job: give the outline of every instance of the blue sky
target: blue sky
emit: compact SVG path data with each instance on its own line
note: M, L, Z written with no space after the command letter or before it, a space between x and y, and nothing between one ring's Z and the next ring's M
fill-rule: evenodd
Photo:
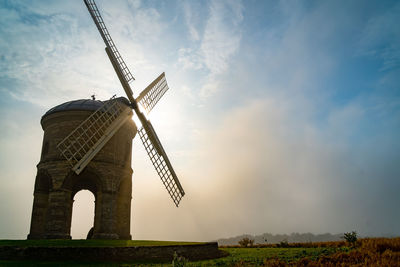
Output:
M400 214L398 210L400 180L400 39L400 5L397 1L113 1L97 1L99 9L116 44L136 80L132 85L136 95L165 70L170 89L149 116L166 149L187 193L179 210L174 207L152 167L138 139L134 139L133 170L132 234L135 239L209 240L243 234L307 232L320 233L326 232L339 233L356 230L363 235L400 234ZM69 100L87 98L94 92L100 100L124 93L104 51L104 45L82 1L0 1L0 168L2 172L0 183L0 238L25 238L29 230L33 188L43 133L40 124L40 118L48 109ZM78 194L74 208L73 237L86 236L92 219L81 220L79 214L91 213L93 196L84 192Z

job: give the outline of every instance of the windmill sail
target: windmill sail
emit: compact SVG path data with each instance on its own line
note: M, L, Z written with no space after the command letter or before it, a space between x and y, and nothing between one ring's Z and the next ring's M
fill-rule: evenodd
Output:
M130 118L131 109L116 99L112 99L108 101L93 113L72 132L57 145L58 148L65 159L69 162L76 174L78 174L83 171L86 166L90 161L101 149L119 128L123 125L126 120Z
M126 82L128 83L134 79L116 47L110 35L100 14L96 4L93 0L84 0L85 3L93 20L99 31L106 45L111 52L114 59L118 62L118 66Z
M160 76L155 79L152 83L143 90L137 98L136 101L140 103L145 109L148 114L156 104L169 88L165 77L165 73L163 72Z
M114 69L129 100L130 106L135 112L141 122L143 127L139 131L139 135L152 162L163 183L174 202L177 207L181 199L185 194L181 185L163 148L150 122L145 117L138 107L138 101L146 110L148 114L168 89L164 72L156 79L141 93L137 99L134 98L129 82L134 79L118 51L107 29L95 3L94 0L84 0L90 14L106 45L105 49ZM66 144L63 144L66 148L61 148L63 155L70 161L77 161L73 155L81 156L81 152L77 149L70 151L67 148L73 146L75 141L67 139ZM81 168L79 164L82 164L83 168L91 159L92 152L87 152L86 159L76 163L75 168Z
M149 120L143 126L138 132L142 142L149 156L151 161L172 199L177 207L185 193L170 162Z

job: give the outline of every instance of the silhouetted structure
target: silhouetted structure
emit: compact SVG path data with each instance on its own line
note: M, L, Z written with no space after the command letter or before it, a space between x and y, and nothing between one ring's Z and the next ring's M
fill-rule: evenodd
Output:
M89 190L95 195L95 213L93 234L92 238L99 239L131 239L130 230L130 222L132 179L131 159L132 141L137 131L135 123L131 120L127 120L124 124L114 135L79 175L72 171L70 165L62 156L57 148L58 144L85 119L101 106L104 102L93 100L77 100L62 104L51 109L42 117L41 122L44 133L41 160L37 166L38 170L35 183L32 215L30 233L27 239L41 239L48 238L69 239L74 195L79 191L85 189ZM120 98L116 100L125 106L126 99Z

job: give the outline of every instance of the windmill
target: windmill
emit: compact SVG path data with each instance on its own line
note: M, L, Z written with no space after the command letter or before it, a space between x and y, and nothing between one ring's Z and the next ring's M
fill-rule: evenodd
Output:
M142 91L135 99L129 83L134 79L116 47L107 29L94 0L83 0L106 46L105 50L119 79L128 99L122 98L113 98L107 101L58 144L57 147L63 156L70 164L74 172L79 175L108 141L129 118L133 109L140 121L142 126L138 132L141 140L152 163L173 201L177 207L185 193L170 162L164 149L151 123L140 110L138 104L142 105L148 114L169 88L168 88L164 72Z

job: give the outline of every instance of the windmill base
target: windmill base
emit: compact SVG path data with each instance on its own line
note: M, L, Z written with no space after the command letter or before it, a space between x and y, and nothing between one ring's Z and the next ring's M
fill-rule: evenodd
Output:
M175 253L180 256L192 261L212 259L227 256L227 252L219 250L217 241L208 243L181 245L159 246L114 247L36 247L0 246L0 260L16 260L61 261L78 261L101 262L105 261L124 262L134 262L136 261L143 262L147 261L152 262L172 262Z

